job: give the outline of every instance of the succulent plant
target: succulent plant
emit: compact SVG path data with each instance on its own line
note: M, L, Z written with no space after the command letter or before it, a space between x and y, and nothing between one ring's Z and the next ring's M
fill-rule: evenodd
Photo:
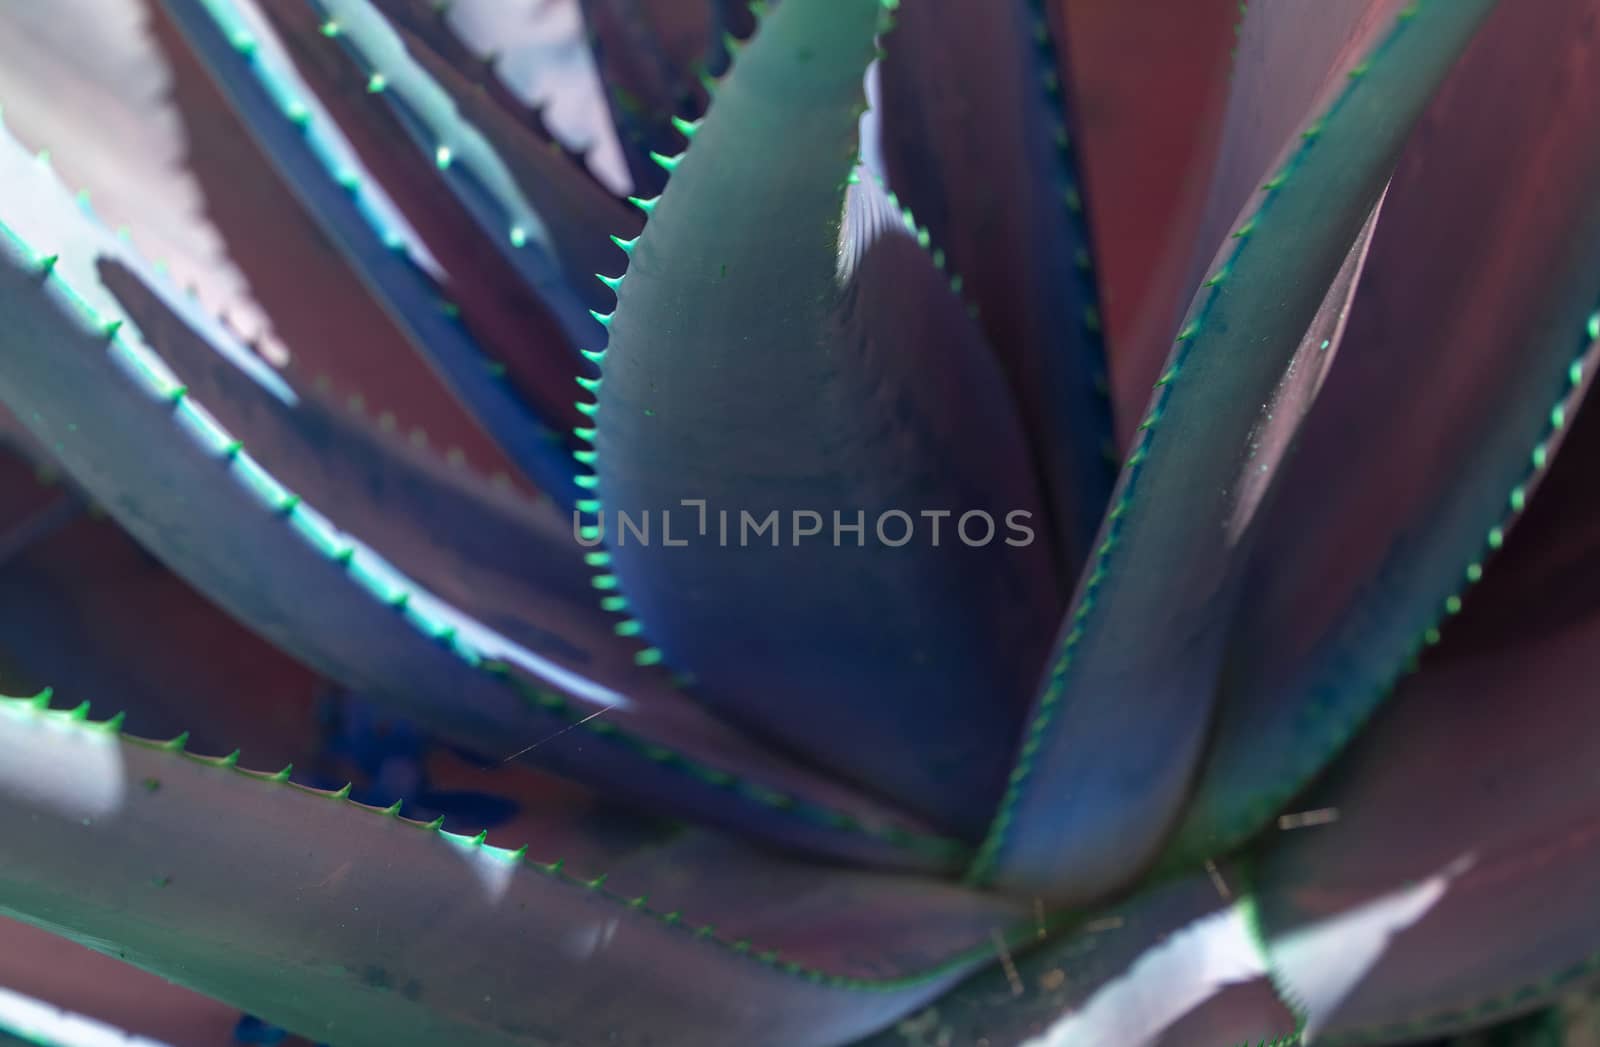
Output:
M1449 1035L1539 1009L1600 966L1597 629L1592 603L1600 420L1580 410L1600 341L1600 1L1588 0L808 0L457 0L68 0L0 8L0 93L15 91L0 138L0 469L0 706L0 1027L44 1043L108 1024L180 1045L307 1038L338 1045L1378 1044Z

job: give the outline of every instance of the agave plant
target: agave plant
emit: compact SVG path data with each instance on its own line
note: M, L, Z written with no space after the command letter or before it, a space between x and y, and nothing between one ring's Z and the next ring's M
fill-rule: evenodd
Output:
M1600 966L1600 775L1593 467L1600 422L1580 411L1600 335L1600 1L1495 0L1103 0L584 0L576 4L411 0L80 0L0 8L0 92L11 93L0 149L0 371L8 496L0 517L0 719L0 1022L42 1043L106 1023L182 1046L298 1035L333 1044L1372 1044L1434 1038L1539 1009Z

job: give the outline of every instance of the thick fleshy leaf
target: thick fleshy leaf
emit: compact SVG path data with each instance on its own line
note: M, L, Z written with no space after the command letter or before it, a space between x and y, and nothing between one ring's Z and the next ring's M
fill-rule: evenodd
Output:
M609 237L636 235L640 220L548 142L529 132L483 91L411 35L389 24L369 0L305 0L300 4L264 9L289 42L300 69L339 122L382 162L373 165L383 183L410 183L401 206L430 244L442 237L471 235L451 226L464 222L480 233L475 250L457 252L453 263L440 258L459 296L494 263L506 264L537 293L571 343L584 347L604 338L589 310L611 308L613 295L594 275L619 270L626 259ZM571 378L578 362L574 354L553 393L539 386L541 404L548 398L570 408ZM524 356L537 349L557 358L557 346L530 345L534 315L524 315L521 345L511 344Z
M1462 610L1440 630L1452 650L1487 653L1552 634L1572 622L1586 620L1600 610L1600 575L1600 488L1592 482L1594 463L1600 460L1600 412L1587 405L1576 411L1570 430L1560 440L1561 455L1550 470L1538 479L1525 511L1516 519L1512 538L1493 559L1482 584L1463 597Z
M54 687L59 698L73 704L90 700L118 703L134 729L161 737L191 730L197 743L210 747L244 743L246 755L260 763L278 766L303 759L312 740L312 707L320 686L316 676L242 628L200 597L106 522L83 515L0 564L0 684L11 689Z
M28 844L0 853L0 892L6 911L313 1037L353 1045L623 1043L836 1045L871 1031L930 998L991 956L990 935L1016 936L1017 906L933 882L796 865L691 834L663 843L646 836L611 870L567 867L537 839L517 852L392 816L162 745L134 742L109 727L13 701L1 705L0 830ZM569 815L559 807L548 814L558 836Z
M1032 465L1006 388L977 330L906 222L869 175L849 185L866 72L885 13L879 0L785 5L770 13L740 56L632 251L597 394L598 510L610 534L611 567L645 632L719 713L970 837L979 833L998 792L1026 692L1048 639L1040 625L1054 617L1049 534L1042 529ZM622 515L637 523L648 516L658 528L655 542L630 540Z
M890 186L927 228L957 274L1006 373L1040 464L1064 579L1071 579L1087 557L1115 477L1103 334L1081 183L1059 82L1048 20L1030 0L924 0L901 9L881 67L881 146Z
M1304 126L1307 115L1318 110L1341 88L1342 74L1361 60L1374 36L1413 7L1409 0L1285 0L1244 6L1230 78L1230 88L1203 208L1190 236L1189 256L1162 274L1177 277L1176 284L1157 284L1176 289L1177 308L1182 309L1213 270L1215 253L1239 223L1242 209L1250 209L1261 184L1274 174L1270 167L1285 141ZM1128 407L1143 403L1171 335L1172 303L1153 300L1122 364L1127 394L1136 398L1130 405L1119 401L1120 430L1127 432Z
M231 1044L240 1011L78 944L9 919L0 919L0 1044L40 1044L57 1047L181 1047ZM8 1040L7 1031L27 1039Z
M1594 870L1600 858L1600 781L1592 746L1600 725L1589 683L1600 669L1600 623L1591 615L1487 653L1451 642L1407 680L1328 779L1299 802L1336 820L1264 839L1258 877L1258 907L1276 978L1306 1008L1316 1044L1406 1042L1486 1023L1536 1007L1600 970L1595 944L1600 928L1593 903ZM1474 598L1491 598L1492 580Z
M1205 276L1215 252L1237 226L1239 214L1249 206L1286 140L1305 126L1307 114L1325 109L1342 87L1341 76L1364 60L1375 38L1416 5L1410 0L1280 0L1245 7L1234 55L1229 98L1203 220L1197 232L1196 255L1191 261L1192 286Z
M1589 131L1600 124L1600 69L1589 2L1562 0L1538 6L1503 4L1435 104L1397 169L1342 349L1270 505L1235 636L1216 736L1172 857L1178 863L1234 845L1261 827L1333 757L1383 698L1392 680L1460 606L1556 452L1594 364L1592 341L1600 335L1600 141ZM1527 121L1525 105L1537 104L1552 118Z
M1059 41L1060 77L1073 101L1075 155L1088 187L1086 202L1095 244L1095 265L1102 318L1107 335L1110 386L1118 448L1130 447L1192 289L1186 286L1228 94L1229 72L1240 13L1238 0L1189 0L1162 4L1156 17L1147 6L1112 0L1049 0L1048 6Z
M12 562L39 542L47 539L87 513L87 506L73 492L60 486L59 478L44 461L34 459L26 453L19 439L7 445L0 453L0 486L8 495L0 506L0 569ZM17 424L8 414L0 413L0 432L5 432L8 425Z
M631 699L567 672L441 601L280 484L184 387L98 281L96 263L110 259L134 266L118 243L87 224L64 193L24 154L0 151L0 177L13 204L0 272L0 298L10 319L0 350L0 397L65 467L133 535L209 596L270 640L358 693L382 697L452 740L485 754L524 757L582 781L599 782L629 802L754 833L768 839L891 864L946 866L960 855L945 841L923 839L900 820L819 776L753 747L690 705ZM166 307L184 316L184 303L164 294ZM45 257L33 245L42 241L60 253ZM210 341L228 346L226 333L214 329Z
M932 1047L936 1044L991 1044L1001 1047L1227 1047L1273 1042L1294 1032L1297 1020L1276 997L1244 912L1232 901L1231 887L1219 872L1211 876L1202 874L1145 889L1139 896L1080 920L1058 940L1007 956L929 1007L860 1047Z
M604 335L587 310L610 309L615 297L593 274L621 269L624 257L608 236L636 234L640 221L568 158L408 32L386 28L371 6L327 7L307 1L262 7L299 75L424 242L441 272L441 291L485 355L551 424L568 428L577 421L572 378L587 367L574 347L598 342Z
M193 152L187 129L173 97L182 91L181 74L170 67L143 0L66 0L48 5L6 4L0 11L0 100L7 124L21 141L45 151L70 185L90 195L107 225L124 230L146 255L166 265L178 283L193 290L207 307L280 361L284 351L250 285L208 215L202 184L184 167L185 154Z
M188 388L276 479L368 543L407 576L529 650L589 679L634 698L670 687L665 670L635 665L638 640L616 634L616 615L606 610L569 518L547 500L535 502L485 483L467 470L449 468L430 453L328 406L313 392L297 390L290 403L250 377L171 310L129 269L113 263L103 266L102 279L142 332L162 347L164 358L182 376ZM683 704L683 698L667 694L663 700Z
M386 309L406 341L389 346L389 355L399 355L407 347L422 354L506 454L540 489L560 501L571 500L573 470L565 439L547 426L484 354L480 345L453 315L436 279L438 265L389 199L376 190L350 144L299 77L271 30L244 0L161 0L161 6L226 98L241 124L323 233L337 247L339 261ZM295 272L294 287L302 286L306 274ZM225 147L238 150L238 140Z
M1371 216L1410 128L1494 2L1421 4L1380 28L1336 75L1339 87L1293 138L1217 259L1190 312L1118 487L1095 553L1058 640L1010 788L973 874L980 879L1065 900L1083 900L1125 884L1151 859L1179 812L1206 737L1225 642L1250 548L1259 533L1257 507L1315 390L1340 319Z
M0 511L0 688L29 693L52 687L57 701L70 705L115 697L130 729L166 738L186 730L202 747L219 748L243 740L243 754L259 764L277 766L303 760L317 744L313 707L328 685L309 670L237 624L134 543L74 489L61 483L47 457L0 454L0 489L6 492L4 511Z
M325 407L313 394L298 393L294 404L285 403L210 346L127 268L113 262L103 268L107 285L141 331L158 345L186 386L279 482L357 535L411 579L520 646L639 705L652 705L667 721L740 752L745 766L761 768L776 785L786 762L709 721L672 682L663 667L635 664L638 640L618 632L606 598L591 585L593 573L567 519L545 502L529 503L509 492L488 488L469 473L447 470L401 441L387 439ZM120 658L72 665L74 677L98 667L126 671ZM40 668L29 677L38 687L54 679ZM90 697L103 691L63 690ZM71 631L60 637L72 651Z
M681 139L672 125L672 117L691 118L703 111L706 97L700 81L722 50L715 0L579 0L589 37L636 194L645 197L657 196L666 183L666 173L650 158L652 153L670 155L678 151Z
M149 26L173 77L172 99L188 144L186 162L204 193L204 206L247 275L271 326L270 341L261 348L289 358L287 373L302 384L341 398L355 414L367 413L379 423L407 433L410 439L462 457L469 466L485 474L512 476L516 469L445 385L303 206L293 190L249 143L250 135L169 18L152 6ZM395 235L423 251L388 199L374 197L379 213L393 219ZM339 154L358 172L365 172L350 149ZM247 338L253 337L251 329L229 322Z
M444 6L428 0L372 0L374 6L400 31L410 51L424 57L430 68L445 67L450 72L437 78L461 100L466 94L449 86L453 83L470 84L470 92L485 95L525 131L564 156L569 165L585 172L613 198L628 193L628 183L617 184L605 174L615 148L598 78L590 63L577 0L488 0L460 0ZM482 124L463 108L471 122Z
M538 110L540 121L564 147L582 154L586 166L603 184L619 195L635 191L610 115L606 91L594 63L580 0L454 0L444 12L447 25L466 45L492 61L496 80L526 105ZM384 0L390 7L396 0Z
M1593 464L1600 452L1600 412L1580 411L1534 501L1417 674L1407 679L1331 777L1296 806L1322 813L1318 827L1265 839L1259 875L1264 926L1275 938L1282 981L1311 1005L1313 1024L1332 1030L1332 1041L1374 1042L1428 1036L1534 1007L1596 970L1581 886L1590 867L1600 791L1585 744L1591 736L1585 681L1593 676L1598 625L1589 578L1600 541L1595 532ZM1440 985L1418 986L1409 966L1419 954L1446 961Z

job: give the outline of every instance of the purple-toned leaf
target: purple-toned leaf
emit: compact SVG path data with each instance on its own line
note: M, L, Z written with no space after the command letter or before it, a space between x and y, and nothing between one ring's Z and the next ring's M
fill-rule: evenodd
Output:
M10 146L0 150L0 177L15 208L7 211L0 297L11 320L0 355L0 396L72 476L131 533L203 592L260 633L355 692L387 699L446 738L489 755L526 758L579 780L601 783L625 801L749 832L766 839L892 865L948 867L960 851L823 778L746 742L670 691L623 696L566 671L467 616L397 571L380 555L283 486L188 391L98 279L100 262L137 263L117 242L87 223L45 171ZM228 336L148 280L146 285L221 351L231 351ZM255 362L257 378L271 385L272 372ZM234 359L248 363L248 353L231 343Z
M455 0L444 13L450 32L492 63L497 94L507 92L537 111L540 123L566 148L581 153L583 165L601 182L618 195L634 191L624 155L611 119L606 90L595 65L580 0Z
M36 534L0 562L0 684L13 689L54 687L59 699L74 703L91 700L127 711L131 728L155 736L171 736L188 729L204 747L243 744L247 756L259 763L277 765L302 759L311 740L312 706L320 685L315 675L242 628L116 530L112 522L92 518L74 495L58 487L49 490L55 496L15 527L4 530L6 540L19 537L30 522L48 520L65 501L78 505L77 513ZM9 459L0 468L8 501L25 500L33 480Z
M1558 450L1595 363L1592 341L1600 335L1600 155L1600 63L1595 59L1596 12L1585 0L1538 6L1503 4L1433 105L1397 168L1339 357L1306 423L1303 438L1262 521L1263 534L1234 636L1219 723L1197 790L1170 857L1179 864L1236 844L1259 829L1338 752L1382 700L1395 676L1461 607ZM1551 118L1529 121L1526 106L1536 105Z
M705 109L706 93L699 80L723 54L716 0L578 0L636 194L644 198L658 195L666 183L666 174L650 157L651 152L669 155L678 151L681 141L671 122L674 116L686 119L699 115Z
M78 944L10 919L0 919L0 1044L63 1044L67 1047L183 1047L230 1044L240 1015L238 1009L191 991ZM8 1039L7 1030L39 1039ZM303 1047L308 1041L285 1042L281 1047ZM101 1028L86 1027L86 1021L100 1023ZM118 1040L110 1029L128 1034Z
M1229 89L1210 173L1199 214L1185 213L1197 223L1182 227L1186 257L1170 258L1156 289L1175 295L1177 309L1182 309L1211 270L1216 252L1241 221L1241 209L1249 209L1262 184L1275 175L1270 166L1286 141L1304 126L1306 115L1323 107L1340 88L1342 74L1360 61L1375 34L1406 14L1410 0L1287 0L1242 6L1229 81ZM1123 388L1139 407L1148 398L1148 385L1159 372L1174 321L1174 302L1151 300L1121 365L1126 378ZM1126 417L1125 405L1119 400L1119 418Z
M182 78L167 62L143 0L63 0L47 5L9 4L0 13L0 96L8 126L23 143L45 151L68 184L89 196L105 223L124 232L147 256L161 260L180 285L191 288L215 315L222 316L280 361L282 350L243 272L228 254L218 229L207 218L202 188L183 162L189 147L184 123L172 99Z
M890 187L928 229L933 243L943 249L1003 366L1036 454L1064 580L1073 578L1089 552L1116 474L1101 317L1081 181L1047 18L1030 0L925 0L899 9L881 67L881 141L863 144L881 148Z
M1185 286L1226 103L1239 0L1180 0L1159 5L1157 17L1148 6L1112 0L1049 0L1047 6L1059 42L1060 77L1073 101L1074 154L1087 185L1086 203L1093 233L1102 320L1107 333L1110 388L1118 448L1130 447L1192 289Z
M1409 1042L1495 1021L1538 1006L1600 970L1594 946L1600 925L1593 902L1594 869L1600 858L1600 781L1592 745L1600 726L1590 683L1600 669L1600 629L1591 613L1488 652L1450 641L1407 680L1331 774L1295 805L1320 814L1323 824L1273 834L1261 842L1256 902L1277 979L1306 1009L1316 1044ZM1492 580L1475 597L1491 598Z
M1189 313L1117 489L1096 549L1057 641L1005 800L973 874L1014 890L1080 903L1127 884L1155 855L1182 806L1204 746L1228 631L1257 527L1259 502L1317 388L1364 250L1363 233L1414 121L1467 44L1493 0L1424 5L1383 27L1334 76L1340 88L1307 116L1217 258Z
M1306 114L1326 109L1341 88L1344 73L1364 61L1374 41L1416 4L1411 0L1280 0L1247 6L1240 25L1231 76L1230 93L1203 220L1198 230L1191 285L1198 284L1217 249L1238 225L1238 217L1258 194L1260 185L1275 173L1272 166L1285 141L1306 126Z
M851 182L865 74L885 15L879 0L848 0L832 5L783 4L768 16L734 66L633 249L597 394L598 509L610 533L611 569L639 623L672 665L695 675L698 695L721 714L961 834L975 836L993 808L1022 706L1058 608L1035 479L1012 402L986 345L909 223L868 173ZM657 529L654 545L629 540L619 521L648 514ZM833 515L861 532L832 534ZM752 535L744 520L782 530ZM791 534L809 527L815 513L818 538ZM690 500L704 499L703 522Z
M1145 889L1136 897L1073 921L1057 940L998 956L997 962L926 1009L859 1047L930 1047L935 1044L988 1044L1039 1047L1226 1047L1274 1041L1293 1032L1297 1021L1273 992L1245 914L1233 903L1229 885L1220 871L1214 877L1202 874ZM1046 922L1040 919L1035 926L1042 938Z
M107 727L14 701L1 705L0 831L28 843L0 853L0 884L10 909L28 920L309 1036L350 1045L615 1043L837 1045L891 1022L988 960L990 932L1016 935L1017 906L935 882L802 866L691 835L666 843L647 835L609 870L567 866L538 839L521 851L419 824L158 744L136 742ZM548 814L558 834L570 816L559 807Z

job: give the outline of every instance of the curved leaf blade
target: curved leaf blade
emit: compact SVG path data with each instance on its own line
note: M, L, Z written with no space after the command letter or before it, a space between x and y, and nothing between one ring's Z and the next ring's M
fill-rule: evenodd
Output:
M398 817L161 745L121 737L112 729L9 699L0 705L0 828L29 844L0 854L0 891L6 911L308 1035L354 1045L466 1043L494 1045L596 1042L805 1045L846 1042L935 995L989 955L970 944L1016 920L1013 906L927 881L805 867L788 874L782 860L690 838L660 847L648 842L614 871L567 868L539 842L515 851ZM745 887L744 892L694 890L719 864Z
M91 1043L101 1047L143 1047L230 1042L241 1015L235 1008L192 992L72 942L9 919L0 919L0 997L4 997L4 1018L0 1018L0 1044L16 1047L26 1044L71 1047ZM18 996L34 1005L19 1013ZM85 1020L101 1023L107 1028L85 1028Z
M1240 0L1202 0L1165 6L1156 18L1144 7L1101 0L1048 0L1047 6L1059 40L1060 78L1073 100L1077 154L1088 189L1086 204L1096 246L1095 260L1108 343L1110 389L1118 449L1129 448L1193 289L1187 282L1211 170L1221 136Z
M614 297L593 275L620 268L623 257L608 235L633 236L639 220L545 139L538 136L410 32L385 26L370 5L327 7L308 1L262 7L293 68L424 243L440 271L440 294L481 349L486 362L553 427L570 427L580 419L573 405L572 380L588 368L574 346L590 344L603 334L587 310L609 309Z
M666 662L695 675L698 696L722 715L965 835L976 835L992 807L1029 681L1047 642L1040 625L1054 617L1049 535L1005 530L1039 518L1035 478L1008 393L981 337L900 214L868 174L851 179L866 70L885 16L880 0L784 5L769 14L734 66L636 244L611 326L596 414L598 506L610 531L611 572ZM627 540L622 515L671 526L653 545ZM861 528L836 542L822 526L835 521Z
M584 167L615 194L633 192L626 161L610 116L604 85L594 64L579 0L456 0L442 13L447 32L493 64L491 95L511 94L520 105L535 110L539 124L567 149L576 151ZM448 57L450 50L442 44L434 49ZM395 6L397 0L383 0L386 10ZM398 0L415 4L426 0Z
M1418 4L1380 32L1337 78L1342 88L1286 148L1277 175L1258 192L1194 304L1118 487L1096 551L1060 634L1004 801L972 873L975 879L1068 901L1089 899L1127 883L1155 854L1180 812L1205 741L1228 631L1257 527L1260 490L1281 462L1281 448L1305 410L1317 384L1289 380L1297 369L1311 367L1323 344L1304 340L1348 263L1412 125L1494 2ZM1144 638L1131 651L1128 636Z
M1590 616L1486 654L1455 644L1408 679L1328 779L1301 801L1306 809L1338 813L1328 824L1272 834L1261 842L1256 905L1276 978L1307 1012L1316 1044L1395 1043L1445 1035L1531 1010L1600 970L1592 887L1600 846L1600 783L1594 771L1592 740L1599 728L1587 685L1596 671L1597 622Z
M0 175L20 203L7 217L60 252L47 260L6 226L0 291L12 320L0 358L0 396L67 470L134 535L212 598L270 640L359 693L382 697L462 745L487 753L521 755L581 781L603 782L615 794L650 810L664 803L683 815L801 847L818 842L826 852L913 867L942 867L959 858L959 848L908 829L908 823L821 777L747 743L689 704L630 699L571 674L495 633L426 591L278 482L192 397L95 277L97 261L108 256L133 264L116 242L86 223L43 170L15 151L0 148ZM219 329L210 335L219 347L230 343Z
M323 685L316 675L236 624L115 529L115 525L83 511L0 561L0 677L9 688L38 690L50 686L67 704L117 697L132 729L151 736L170 737L188 729L198 745L228 747L243 739L245 755L264 766L301 761L308 752L315 700ZM32 481L10 460L0 463L9 502L25 498ZM48 489L57 496L75 500L58 488ZM227 691L230 701L218 702L215 695ZM17 532L0 529L7 539Z
M505 453L545 493L568 505L575 496L574 467L564 438L543 421L501 377L471 335L449 314L431 272L425 246L400 232L400 219L380 209L380 197L339 159L349 150L341 132L316 111L314 95L303 85L289 63L263 37L271 29L247 18L238 0L160 0L167 13L261 149L340 253L344 263L385 307L416 352L421 352Z
M365 541L410 578L509 639L591 681L636 700L671 689L664 671L634 664L638 642L615 633L616 616L605 610L569 520L547 500L533 501L485 483L465 470L451 468L392 434L374 430L323 402L315 393L296 389L294 403L285 402L236 366L170 308L125 265L109 261L100 265L100 278L129 316L183 378L188 390L281 483ZM683 698L667 693L661 700L682 706Z
M234 112L169 17L152 8L148 26L173 79L172 102L188 145L185 162L202 192L205 214L216 226L261 305L268 332L258 351L288 358L283 371L298 387L314 388L346 405L351 414L364 415L450 454L454 452L480 474L513 476L518 470L467 411L341 255L287 183L256 149L239 147L251 141L247 127Z
M1229 674L1211 751L1168 859L1176 865L1235 845L1263 827L1354 735L1404 669L1460 609L1558 453L1595 367L1600 324L1600 150L1589 131L1600 119L1588 4L1564 2L1535 11L1503 4L1447 85L1398 166L1342 349L1262 521L1264 534L1231 643ZM1546 121L1525 121L1520 104L1532 97L1557 115Z
M388 142L386 171L430 186L409 196L421 211L436 207L438 195L455 199L479 234L479 252L456 278L464 284L493 260L510 267L535 293L566 334L568 354L604 336L589 310L609 308L613 297L593 276L619 268L625 259L609 238L636 234L639 219L547 143L529 134L484 93L409 34L390 24L370 0L304 0L304 7L277 9L270 17L286 36L298 42L302 68L315 72L319 88L338 101L342 122L399 129L398 137L383 129L365 136L376 150ZM564 403L571 387L542 392L540 402ZM437 218L426 225L438 235L449 235L449 222ZM409 164L398 154L410 152Z
M928 228L932 241L944 250L1005 370L1041 470L1064 579L1073 577L1088 555L1115 478L1103 329L1086 219L1085 190L1075 163L1070 115L1065 111L1047 18L1028 0L925 0L901 8L880 67L882 148L889 185Z
M1201 874L1146 888L1134 898L1075 920L1057 941L1038 944L977 975L898 1027L864 1043L860 1047L900 1047L907 1043L1014 1044L1036 1047L1211 1047L1276 1042L1294 1031L1297 1020L1275 996L1244 912L1233 901L1221 872L1211 876Z
M666 183L666 174L651 158L651 153L675 153L681 140L672 123L673 116L688 120L704 112L706 91L700 80L711 73L712 59L722 54L718 0L579 0L591 46L636 195L643 197L658 196Z

